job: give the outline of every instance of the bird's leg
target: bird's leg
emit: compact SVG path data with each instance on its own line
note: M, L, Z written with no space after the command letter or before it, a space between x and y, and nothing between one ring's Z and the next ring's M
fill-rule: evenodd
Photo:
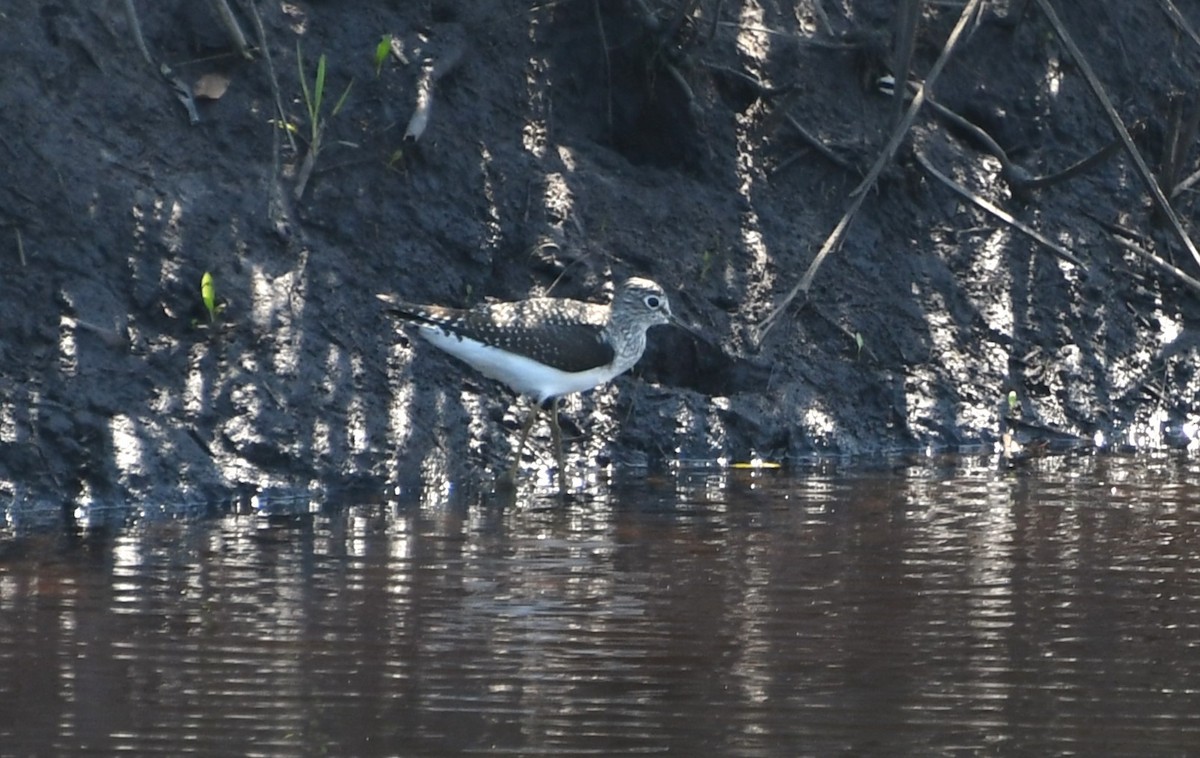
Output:
M515 486L520 463L524 448L533 425L538 415L541 410L541 406L535 401L532 408L522 429L518 445L515 452L513 463L508 473L508 478Z
M559 397L554 397L549 411L550 415L550 423L553 443L555 447L557 465L558 469L557 474L561 494L566 495L565 464L562 443L562 434L559 422Z

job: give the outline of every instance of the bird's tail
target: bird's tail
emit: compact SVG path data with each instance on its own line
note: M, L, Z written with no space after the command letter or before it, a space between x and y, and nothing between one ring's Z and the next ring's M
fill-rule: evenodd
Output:
M403 321L420 325L438 325L454 315L452 309L433 306L408 303L388 294L376 294L377 299L385 304L384 312Z

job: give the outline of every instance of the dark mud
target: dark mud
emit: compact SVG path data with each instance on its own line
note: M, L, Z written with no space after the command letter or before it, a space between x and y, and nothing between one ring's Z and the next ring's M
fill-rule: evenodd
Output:
M1153 208L1124 151L1068 181L1016 197L980 139L926 107L814 284L761 340L760 324L807 269L895 124L896 105L873 86L891 49L894 2L863 0L827 10L831 35L809 3L716 3L611 2L257 3L268 56L240 57L208 3L135 3L153 66L143 59L120 3L16 1L0 12L0 257L0 496L62 500L209 499L271 486L377 487L485 477L508 459L520 410L500 388L391 330L372 295L389 290L412 300L464 305L537 293L601 299L613 278L653 276L671 292L675 310L710 336L656 328L646 357L629 377L563 406L575 462L659 465L681 457L775 458L993 444L1012 389L1026 430L1112 445L1187 444L1198 393L1195 291L1113 241L1112 224L1195 277L1200 270ZM1114 130L1037 3L990 3L955 51L934 90L938 101L987 130L1015 161L1034 174L1053 173L1113 142ZM1160 7L1115 1L1054 3L1153 167L1177 182L1196 169L1197 46ZM296 60L298 44L310 71L327 56L327 107L354 80L300 200L293 197L308 132ZM920 166L917 154L1076 255L1072 264L953 194ZM424 55L445 59L458 49L462 60L437 82L430 124L416 145L403 142ZM922 3L911 71L923 78L942 49L961 7ZM189 87L212 74L229 80L220 99L198 100L195 126L156 64L163 62ZM376 75L373 50L385 32L404 44L410 64L389 56ZM223 311L211 321L199 296L203 272L212 272ZM259 39L249 1L231 4L253 47ZM1186 227L1197 216L1194 193L1173 198ZM544 429L533 447L540 467L551 462ZM294 134L279 129L272 78ZM832 151L825 156L798 135L797 124ZM1180 8L1196 29L1200 8Z

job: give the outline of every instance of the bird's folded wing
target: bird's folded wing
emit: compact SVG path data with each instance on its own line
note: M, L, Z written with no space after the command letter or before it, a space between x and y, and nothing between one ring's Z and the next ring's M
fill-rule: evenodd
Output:
M527 357L538 362L565 372L582 372L610 364L616 356L613 348L606 338L601 327L590 324L555 324L553 328L553 339L538 331L510 331L490 332L486 328L478 333L467 330L461 332L462 336L482 341L504 350Z

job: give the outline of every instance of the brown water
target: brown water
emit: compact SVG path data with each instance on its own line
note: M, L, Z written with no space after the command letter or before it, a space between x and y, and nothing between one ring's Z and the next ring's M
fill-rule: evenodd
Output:
M707 756L1024 754L1179 755L1200 751L1200 463L1192 456L1046 459L1018 472L971 460L855 469L826 465L790 472L697 473L611 485L564 509L550 500L320 504L315 513L287 518L225 512L179 517L148 509L122 527L95 534L19 528L12 514L0 537L0 754L122 753L227 755L656 754Z

